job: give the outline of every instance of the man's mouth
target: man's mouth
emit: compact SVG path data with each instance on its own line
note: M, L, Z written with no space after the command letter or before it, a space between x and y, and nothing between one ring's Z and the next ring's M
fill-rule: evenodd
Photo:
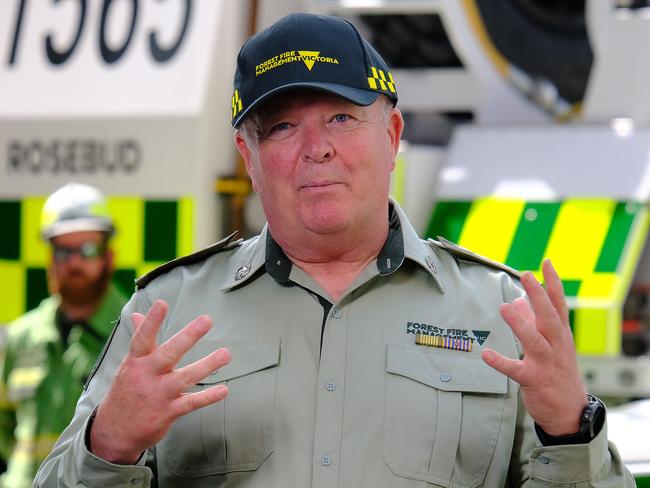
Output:
M339 184L338 182L330 181L313 181L315 182L310 182L301 186L302 189L314 189L327 187Z

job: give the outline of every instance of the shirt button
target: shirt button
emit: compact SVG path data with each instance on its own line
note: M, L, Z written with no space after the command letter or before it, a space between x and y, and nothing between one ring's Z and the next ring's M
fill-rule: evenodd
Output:
M444 372L440 374L440 380L443 382L449 382L451 379L451 374L446 372Z
M321 460L321 464L325 466L329 466L330 465L332 461L330 456L322 456L320 462Z
M131 484L136 485L134 484L138 484L142 482L142 478L135 478L131 479Z
M538 459L538 461L542 464L548 465L551 462L550 459L544 456L540 456Z
M341 317L342 315L342 313L340 309L338 308L334 308L332 312L332 314L333 318L337 319Z
M327 381L325 386L328 391L333 391L336 389L336 385L335 382L331 381Z

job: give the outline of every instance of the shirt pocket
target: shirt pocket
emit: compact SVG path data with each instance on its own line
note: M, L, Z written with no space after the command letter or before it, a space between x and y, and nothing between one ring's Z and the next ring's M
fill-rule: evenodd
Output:
M504 410L507 388L507 378L485 364L478 354L414 346L388 345L383 444L383 459L396 475L448 488L473 488L481 485L496 447Z
M232 472L256 470L272 453L272 427L274 411L277 370L280 354L280 341L266 341L199 342L186 354L177 367L192 363L221 347L226 347L232 352L232 360L228 365L204 379L189 391L199 391L217 384L226 384L230 390L225 400L197 410L176 420L159 446L170 473L181 477L195 478Z

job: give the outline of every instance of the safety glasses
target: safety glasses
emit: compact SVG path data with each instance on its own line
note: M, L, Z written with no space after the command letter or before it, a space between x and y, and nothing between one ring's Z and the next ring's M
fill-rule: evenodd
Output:
M53 257L55 261L60 263L67 262L75 253L85 260L92 260L104 255L106 247L103 243L86 242L79 247L70 247L54 245L53 248Z

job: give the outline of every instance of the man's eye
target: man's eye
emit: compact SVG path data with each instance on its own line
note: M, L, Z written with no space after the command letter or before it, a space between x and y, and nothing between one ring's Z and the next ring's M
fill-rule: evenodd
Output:
M290 126L291 125L287 122L283 122L278 124L277 124L272 127L271 127L270 131L271 133L273 132L287 130Z
M351 119L350 115L346 114L337 114L334 118L335 121L338 122L343 122L347 121Z

